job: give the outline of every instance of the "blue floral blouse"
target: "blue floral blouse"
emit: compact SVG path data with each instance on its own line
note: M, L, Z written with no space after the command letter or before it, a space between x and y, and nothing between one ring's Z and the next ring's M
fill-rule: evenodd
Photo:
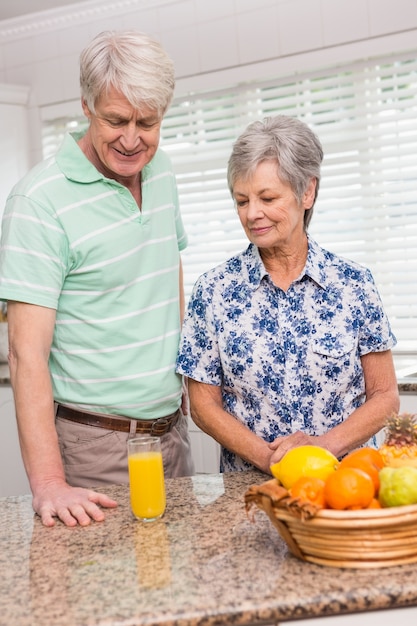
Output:
M267 442L299 430L311 435L323 434L346 418L365 401L365 386L360 357L368 353L385 351L392 348L396 343L370 270L325 250L309 237L307 262L300 276L284 291L273 284L262 262L258 248L251 243L245 251L202 275L195 284L184 324L177 365L178 372L197 381L222 387L223 408ZM221 449L221 471L250 469L251 465L230 451Z

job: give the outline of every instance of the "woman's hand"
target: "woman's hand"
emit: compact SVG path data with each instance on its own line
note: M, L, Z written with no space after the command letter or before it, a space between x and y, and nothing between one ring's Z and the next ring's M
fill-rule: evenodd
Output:
M269 448L273 451L270 458L270 465L274 464L281 460L285 453L294 448L304 445L311 445L320 446L320 437L308 435L300 431L297 431L287 436L279 437L269 444Z

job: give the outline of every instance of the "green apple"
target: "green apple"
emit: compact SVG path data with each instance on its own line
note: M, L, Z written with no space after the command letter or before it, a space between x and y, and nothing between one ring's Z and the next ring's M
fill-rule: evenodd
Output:
M406 505L417 504L417 468L404 466L397 468L385 467L379 471L380 486L379 491L379 499L383 507L401 506Z

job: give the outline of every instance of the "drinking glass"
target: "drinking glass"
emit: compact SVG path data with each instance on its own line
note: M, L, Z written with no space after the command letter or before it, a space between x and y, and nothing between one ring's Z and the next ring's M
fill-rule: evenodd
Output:
M152 436L141 436L128 440L128 462L131 510L137 519L146 522L153 521L163 516L166 506L165 485L160 438Z

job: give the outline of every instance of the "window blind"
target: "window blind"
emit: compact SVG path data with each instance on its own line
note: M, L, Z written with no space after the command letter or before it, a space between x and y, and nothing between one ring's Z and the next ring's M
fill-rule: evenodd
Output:
M226 169L233 142L242 130L252 121L276 114L290 115L303 120L319 135L324 151L321 185L309 231L324 247L369 267L373 273L398 342L397 351L417 351L417 144L417 59L411 53L408 57L381 59L346 67L255 84L239 85L217 92L194 94L175 99L163 122L161 144L171 157L177 177L182 215L189 238L189 246L183 253L186 298L200 274L246 247L248 242L239 223L226 183ZM70 127L86 125L83 117L55 120L44 124L44 145L45 157L55 151L65 131Z

